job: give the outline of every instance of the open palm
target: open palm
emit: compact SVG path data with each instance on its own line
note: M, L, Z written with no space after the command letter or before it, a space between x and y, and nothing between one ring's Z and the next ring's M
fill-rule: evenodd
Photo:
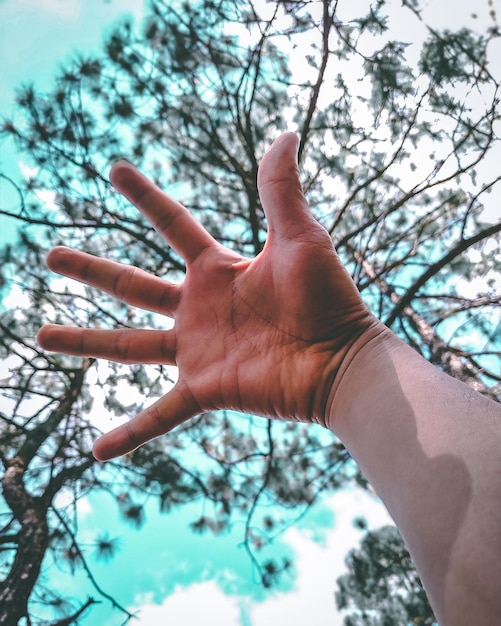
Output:
M251 261L218 244L184 207L166 195L129 164L118 163L110 175L114 186L135 204L172 246L186 259L187 275L182 285L173 284L140 270L66 248L55 248L47 257L50 269L107 291L124 302L173 317L175 322L172 330L97 330L48 325L41 329L38 339L43 348L78 355L101 357L125 363L161 363L179 366L179 380L171 391L126 424L101 437L95 444L94 455L102 460L123 454L203 411L227 408L270 416L323 423L329 395L341 363L352 343L374 322L334 250L329 236L310 214L301 188L296 165L297 137L288 132L274 143L261 162L258 178L260 198L268 220L268 239L262 252Z

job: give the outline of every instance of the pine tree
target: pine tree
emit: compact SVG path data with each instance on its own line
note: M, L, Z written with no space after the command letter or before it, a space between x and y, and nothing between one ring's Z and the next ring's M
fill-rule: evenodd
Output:
M183 280L183 260L163 245L145 221L111 187L107 175L112 162L125 157L185 204L219 241L246 255L258 254L266 238L266 223L256 190L257 167L264 151L281 130L296 130L300 137L300 168L312 211L328 231L369 307L399 335L434 364L496 400L500 390L499 245L501 222L487 211L501 179L493 164L498 146L499 84L489 62L491 42L500 35L494 11L487 33L439 31L425 24L418 4L407 1L397 8L382 0L358 4L356 16L335 0L257 3L222 0L183 2L152 1L148 18L140 26L123 19L108 38L100 57L79 56L62 66L52 91L41 94L33 84L18 89L16 120L3 120L2 140L12 139L36 172L17 186L20 199L18 210L0 206L0 213L19 222L19 242L1 250L1 286L5 297L18 293L30 304L0 310L0 357L12 365L10 376L2 381L1 444L3 499L1 507L0 622L14 624L27 615L35 623L30 607L35 594L55 609L63 607L62 623L74 623L95 600L83 600L77 611L64 610L64 597L44 588L40 576L48 556L92 573L79 539L72 503L99 489L113 495L125 521L140 527L144 522L143 494L155 497L164 512L200 497L214 506L192 522L195 532L221 532L237 517L245 520L244 544L265 586L271 585L290 562L261 559L259 549L327 491L364 479L340 442L320 429L225 414L205 414L104 469L89 452L98 429L91 416L98 397L111 414L132 416L143 402L160 395L174 373L164 367L108 365L40 352L33 337L44 321L102 327L158 327L162 320L50 275L43 262L46 251L59 243L135 265L169 280ZM421 50L395 37L395 19L403 19L425 34ZM95 543L104 557L112 556L116 544L100 531ZM58 506L54 498L62 491L70 495L70 505ZM96 593L107 596L96 582Z

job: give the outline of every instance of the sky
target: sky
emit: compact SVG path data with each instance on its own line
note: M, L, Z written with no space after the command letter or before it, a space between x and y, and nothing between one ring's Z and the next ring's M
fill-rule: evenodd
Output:
M344 570L344 559L348 549L360 540L362 533L353 526L352 520L359 515L367 516L373 528L392 522L379 501L366 492L354 490L338 492L313 509L300 526L289 529L279 540L277 549L292 551L297 575L285 582L284 590L264 592L255 580L249 560L240 546L238 528L223 537L193 535L187 526L195 515L189 507L165 516L150 507L144 531L129 529L120 522L113 507L98 496L81 502L80 534L90 542L100 528L115 528L121 539L121 547L116 558L108 564L92 563L99 584L130 610L139 610L138 619L132 623L144 626L155 626L161 623L180 625L203 622L207 626L264 626L286 623L290 626L304 626L314 618L315 626L340 626L343 617L336 613L334 600L335 580ZM34 80L39 88L49 87L60 63L77 51L98 51L103 38L112 23L126 14L140 20L145 2L134 0L0 0L0 117L15 115L14 92L20 84ZM432 20L454 28L462 25L471 13L471 1L446 2L428 0L425 4ZM76 596L96 595L84 575L63 577L54 566L47 573L51 585ZM117 626L123 622L123 618L104 601L81 623ZM12 146L3 144L0 156L0 170L17 180L22 176L22 165ZM15 205L16 199L13 189L0 180L0 200L2 206ZM0 244L13 240L13 225L3 218L0 227ZM494 3L501 14L498 0Z
M15 91L20 85L33 82L41 89L50 87L60 65L77 51L98 52L105 34L116 20L128 15L140 21L146 3L142 0L26 0L0 0L0 118L10 118L16 114ZM0 147L0 171L17 181L23 175L12 143L3 141ZM0 179L0 200L3 206L16 208L18 199L12 187ZM0 245L13 239L16 224L2 216L0 226Z

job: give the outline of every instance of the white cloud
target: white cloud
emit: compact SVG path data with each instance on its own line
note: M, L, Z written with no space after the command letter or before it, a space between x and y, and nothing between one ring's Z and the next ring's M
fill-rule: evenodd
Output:
M34 176L36 176L39 171L39 167L33 167L28 165L22 161L19 161L18 165L21 172L21 173L25 179L29 179L33 177Z
M226 596L217 585L215 581L194 584L186 588L178 587L174 593L165 599L162 605L153 604L150 597L138 599L138 606L133 611L137 610L140 605L140 610L134 623L140 626L156 626L169 623L178 626L202 623L206 626L240 626L240 607L238 598Z
M59 210L56 201L57 194L54 190L46 189L40 189L35 192L35 195L44 207L49 210L57 211Z
M335 513L335 525L324 546L307 539L306 535L293 528L286 534L285 539L295 550L295 563L298 574L295 593L282 594L252 607L250 623L254 626L268 626L272 624L287 624L287 626L303 626L311 622L313 614L315 626L342 626L343 616L337 612L334 596L337 578L346 571L344 560L349 550L358 544L362 535L353 525L353 519L358 516L363 516L368 520L371 528L393 523L389 515L381 502L364 491L358 489L338 492L329 499L329 505Z
M291 528L282 539L291 546L296 554L294 559L297 576L294 592L279 592L263 602L252 603L248 597L225 595L215 581L196 583L187 587L179 587L160 604L154 604L151 594L137 598L135 606L129 609L138 612L137 624L141 626L155 626L166 623L180 625L190 625L204 622L204 626L269 626L273 624L286 624L290 626L303 626L314 620L315 626L342 626L343 615L336 611L334 595L337 578L346 571L344 562L348 551L359 543L362 533L353 526L353 519L358 516L365 516L371 528L393 523L388 513L379 500L360 489L337 492L326 504L335 512L335 523L324 544L313 541L307 531Z
M81 14L82 6L82 0L18 0L17 4L19 8L27 8L50 13L56 14L59 16L77 20Z

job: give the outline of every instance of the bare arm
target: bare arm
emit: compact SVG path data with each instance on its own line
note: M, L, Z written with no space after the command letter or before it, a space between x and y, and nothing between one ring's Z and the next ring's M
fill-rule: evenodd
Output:
M464 384L441 372L386 329L355 353L353 359L347 359L332 398L329 426L342 440L382 499L403 535L426 589L440 624L455 626L479 624L490 626L501 624L501 406L472 390Z
M274 417L321 423L340 437L377 490L403 534L430 597L434 610L444 626L493 626L501 624L501 407L438 371L402 342L369 313L333 248L329 235L311 216L301 189L296 163L297 137L290 132L278 139L264 157L258 175L259 192L269 225L268 239L261 255L248 260L218 244L180 204L167 196L128 164L119 164L112 170L112 183L148 217L153 225L186 260L187 272L183 285L172 284L133 268L64 248L55 248L47 259L52 270L105 290L127 303L162 313L175 319L173 330L103 330L45 326L39 333L39 343L46 349L125 362L162 363L178 365L179 381L169 393L124 425L100 437L93 450L101 461L123 454L203 411L228 408Z

